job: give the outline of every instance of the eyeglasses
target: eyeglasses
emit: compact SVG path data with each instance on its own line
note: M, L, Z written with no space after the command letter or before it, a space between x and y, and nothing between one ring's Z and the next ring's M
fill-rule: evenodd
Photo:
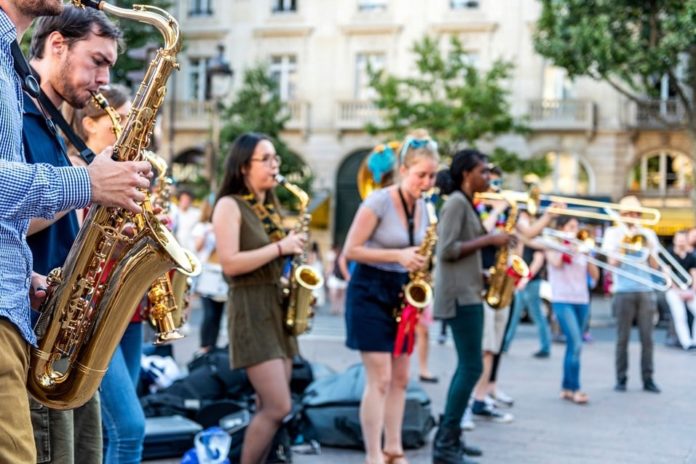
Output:
M279 155L272 155L266 154L268 155L265 155L261 158L251 158L251 161L255 161L260 162L268 166L270 166L275 162L279 167L281 164L281 159Z

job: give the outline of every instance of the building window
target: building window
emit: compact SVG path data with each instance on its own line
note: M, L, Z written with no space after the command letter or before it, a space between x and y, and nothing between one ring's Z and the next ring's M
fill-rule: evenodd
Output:
M213 14L212 6L213 0L189 0L188 16L212 16Z
M584 161L574 154L562 152L549 152L545 155L552 169L552 173L548 176L540 181L539 186L542 192L548 193L553 192L568 195L588 195L592 193L592 188L589 168Z
M633 192L663 196L680 196L692 190L694 183L692 168L692 161L684 155L663 150L651 153L641 158L631 170L628 177L628 190Z
M387 8L388 0L358 0L358 11L385 11Z
M273 13L292 12L297 12L297 0L273 0Z
M377 97L376 92L369 84L369 79L368 68L377 71L384 69L385 59L385 55L382 53L357 53L356 58L355 91L354 96L356 100L371 100Z
M209 58L189 58L189 63L187 76L188 80L186 99L188 100L203 101L206 99L206 71Z
M573 83L568 77L566 70L555 66L548 65L544 67L543 82L543 99L549 101L555 101L559 100L572 99L574 95Z
M450 5L451 9L474 9L479 8L480 4L479 0L450 0Z
M297 61L295 55L276 55L271 57L270 70L271 77L277 84L280 98L284 101L294 100L296 97L297 73Z

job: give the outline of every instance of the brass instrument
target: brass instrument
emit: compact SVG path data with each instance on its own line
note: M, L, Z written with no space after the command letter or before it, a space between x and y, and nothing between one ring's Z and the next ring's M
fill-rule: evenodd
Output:
M635 208L624 206L619 204L551 195L539 194L537 189L533 189L529 192L521 192L506 190L499 192L489 192L477 193L475 198L483 200L506 200L510 204L515 203L523 205L532 214L536 214L537 211L582 218L587 218L608 221L618 220L626 224L651 225L657 224L661 217L659 210L645 207ZM607 209L616 212L633 212L642 214L640 218L624 217L619 218L607 212ZM548 206L540 209L540 201L547 201L553 203L563 203L567 207ZM606 211L602 213L578 208L592 208ZM570 204L579 207L575 209L569 208Z
M39 344L31 353L28 389L34 398L52 409L68 409L79 407L94 395L137 305L154 280L172 268L176 268L187 274L195 274L197 261L191 253L181 248L171 233L158 220L152 210L150 199L146 197L141 214L133 214L124 209L92 206L62 268L53 270L48 277L47 296L36 328ZM182 45L177 21L164 10L139 4L132 9L119 8L103 2L72 0L77 7L94 7L116 16L149 24L157 28L164 38L164 45L150 64L137 93L125 125L114 146L113 158L121 161L142 159L142 148L146 146L153 129L157 111L164 100L166 80L177 66L176 55ZM127 231L130 224L135 224L135 233L130 235Z
M392 184L394 180L394 167L396 164L396 157L395 153L399 151L400 142L396 141L392 141L385 144L377 145L363 160L360 166L357 176L357 184L360 197L364 199L374 191L388 186ZM391 165L389 170L380 171L370 167L370 164L375 160L374 156L384 156L384 162ZM392 159L391 163L387 163L390 155Z
M148 305L143 312L144 319L149 320L155 331L155 337L153 344L158 345L180 339L184 337L178 330L184 323L184 312L186 308L186 295L191 285L181 285L181 281L185 284L189 281L189 276L175 270L165 273L156 279L147 293ZM162 157L148 150L142 150L142 156L151 163L157 174L149 201L154 210L156 206L162 209L161 214L167 214L169 206L169 187L171 183L167 177L167 163ZM112 130L117 138L121 136L123 129L120 116L101 93L92 93L92 100L98 107L105 111L112 124ZM174 276L180 281L176 287L171 283ZM200 269L201 265L197 262L195 267Z
M653 257L663 271L668 275L670 280L678 287L683 290L688 290L693 285L693 280L690 274L664 247L655 236L651 241L649 236L639 230L631 230L623 223L616 212L610 210L606 212L613 216L618 226L623 230L624 234L621 244L623 250L629 251L634 254L638 253L640 261L645 261L649 257Z
M547 228L543 231L541 239L537 241L547 248L573 256L579 254L585 255L588 262L616 274L658 291L665 291L671 287L672 280L668 274L663 271L650 267L648 263L633 259L621 252L606 251L599 248L594 240L584 238L580 235L574 237L554 229ZM609 259L619 261L619 266L609 264Z
M430 283L430 272L426 269L419 269L409 273L409 281L404 287L403 293L405 301L403 305L408 304L420 310L422 310L432 302L433 294L432 287ZM426 258L426 262L430 262L437 239L437 217L433 201L433 197L436 192L436 188L424 193L423 196L428 217L429 224L422 242L419 248L418 253ZM400 319L397 315L397 321Z
M510 252L509 246L503 246L498 249L496 253L494 266L490 268L489 286L484 299L489 306L494 309L501 309L510 305L514 293L515 287L519 279L529 276L529 269L527 265L521 257ZM510 205L508 216L505 223L504 232L510 234L514 231L519 212L519 208L515 200L503 197Z
M310 243L308 239L302 253L293 256L288 278L284 285L283 291L285 299L285 315L284 324L287 331L291 334L297 336L310 330L314 315L313 306L314 302L313 291L322 287L325 279L310 266L306 264L307 254L307 248ZM296 232L308 234L311 215L306 212L309 201L309 197L302 189L286 180L284 176L277 174L275 180L293 194L300 201L300 210L299 219L295 227Z

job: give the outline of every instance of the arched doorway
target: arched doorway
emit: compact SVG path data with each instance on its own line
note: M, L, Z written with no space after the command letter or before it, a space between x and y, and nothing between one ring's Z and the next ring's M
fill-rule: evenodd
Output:
M360 165L363 160L369 153L371 149L363 149L354 152L346 157L339 167L336 180L336 200L334 212L334 232L333 236L335 244L343 244L355 214L361 202L357 187L357 175Z

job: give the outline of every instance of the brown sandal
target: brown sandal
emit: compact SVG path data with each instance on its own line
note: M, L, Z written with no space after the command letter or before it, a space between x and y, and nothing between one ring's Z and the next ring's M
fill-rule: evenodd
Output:
M409 464L405 457L404 453L391 453L383 450L382 453L384 457L385 464Z
M566 400L573 401L574 395L574 394L572 391L568 390L562 390L560 394L560 398L564 400Z

